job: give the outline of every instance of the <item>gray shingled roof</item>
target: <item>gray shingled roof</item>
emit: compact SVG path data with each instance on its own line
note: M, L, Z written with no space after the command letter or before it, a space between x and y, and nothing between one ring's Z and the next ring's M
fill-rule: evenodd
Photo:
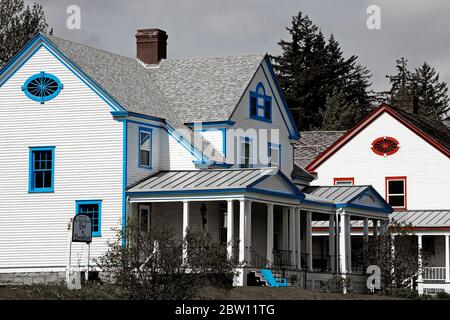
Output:
M238 103L258 68L264 59L264 55L250 55L244 56L171 60L162 60L158 68L148 69L156 79L159 87L175 112L182 115L184 123L200 121L206 122L213 121L228 120Z
M304 168L312 162L317 156L328 148L332 144L345 134L345 131L307 131L305 132L301 132L301 136L300 140L295 143L294 148L294 160L297 165Z
M129 111L148 115L170 120L176 122L175 115L170 109L167 102L162 93L156 85L155 81L149 72L135 59L125 57L80 44L53 36L45 35L49 40L73 62L94 81L122 106Z
M265 176L273 175L275 168L266 168L264 169L221 169L173 171L161 171L129 187L127 192L154 192L169 191L173 192L191 190L208 190L245 188Z
M121 105L129 111L167 119L176 127L184 123L198 121L217 121L228 120L258 68L265 55L254 55L226 57L162 60L158 67L146 67L135 59L125 57L70 41L53 36L44 35L52 42L102 88Z

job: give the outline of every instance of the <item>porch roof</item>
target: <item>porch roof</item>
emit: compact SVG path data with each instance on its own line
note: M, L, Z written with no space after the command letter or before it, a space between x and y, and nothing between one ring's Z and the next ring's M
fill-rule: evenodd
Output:
M329 206L337 208L344 207L350 207L374 211L380 211L388 214L392 212L392 208L378 192L371 186L311 186L302 190L305 194L304 203L325 206Z
M430 228L443 227L450 227L450 210L409 210L407 211L402 211L394 212L390 217L397 222L406 224L410 224L414 227L426 227Z
M150 195L173 194L220 192L234 192L238 193L249 192L264 193L278 196L294 198L300 200L304 199L304 194L277 168L272 168L221 169L191 170L163 171L158 172L128 187L127 191L129 195Z
M404 224L411 224L413 228L439 228L450 227L450 210L409 210L407 211L399 211L393 212L390 216L391 220ZM313 221L312 226L318 228L328 228L329 222L327 221ZM363 228L363 221L359 220L351 220L351 226L357 228ZM369 226L372 226L372 221L369 220Z

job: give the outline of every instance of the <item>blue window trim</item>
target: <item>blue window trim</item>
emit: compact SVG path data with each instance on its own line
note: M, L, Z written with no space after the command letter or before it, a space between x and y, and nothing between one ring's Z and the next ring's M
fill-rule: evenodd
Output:
M139 127L138 142L138 166L139 168L150 169L151 171L152 167L152 152L153 134L153 130L149 128ZM149 162L149 166L143 165L142 165L140 161L141 157L141 133L144 132L151 134L150 135L150 149Z
M252 119L270 123L272 123L272 97L266 95L266 92L264 87L262 83L260 82L259 82L256 87L256 91L250 91L249 106L249 115L250 119ZM252 115L252 98L256 98L256 115ZM265 105L268 101L269 105L268 115L266 115L265 110ZM264 116L259 116L259 110L263 109ZM263 99L264 103L263 105L258 104L258 103L260 99Z
M98 231L94 232L92 232L92 237L100 237L102 236L101 232L102 220L101 222L102 210L102 200L76 200L75 216L79 214L79 206L83 204L97 204L98 206Z
M282 158L281 154L282 146L281 144L277 144L269 142L268 143L268 166L270 167L272 166L271 159L271 155L272 149L277 149L279 154L279 162L278 167L281 167L281 162Z
M252 168L253 166L252 161L253 141L254 140L249 137L242 137L241 135L240 139L239 148L239 163L238 163L240 168ZM242 144L248 142L249 146L249 164L248 166L244 166L244 165L241 161L243 157L243 151Z
M49 146L47 147L30 147L29 150L29 175L28 192L31 193L53 193L54 191L55 182L54 178L55 166L55 147L53 146ZM35 188L34 185L34 160L33 153L36 151L51 151L52 153L52 184L51 188Z
M34 101L40 102L42 104L53 99L57 96L58 96L62 89L63 89L63 85L61 81L54 75L43 71L39 73L32 76L28 78L22 87L22 90L28 98ZM56 82L57 86L58 86L54 93L48 96L38 96L31 94L28 90L28 85L33 81L41 78L48 78Z

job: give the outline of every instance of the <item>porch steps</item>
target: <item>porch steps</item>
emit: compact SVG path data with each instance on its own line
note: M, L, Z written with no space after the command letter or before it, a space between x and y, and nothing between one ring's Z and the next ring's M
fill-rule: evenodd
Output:
M262 275L260 271L260 269L253 269L255 270L250 270L249 273L250 279L253 279L249 285L260 286L268 286L267 282ZM285 278L284 277L281 270L277 270L273 269L271 270L273 274L275 279ZM289 286L291 285L290 280L291 279L287 279L287 285Z

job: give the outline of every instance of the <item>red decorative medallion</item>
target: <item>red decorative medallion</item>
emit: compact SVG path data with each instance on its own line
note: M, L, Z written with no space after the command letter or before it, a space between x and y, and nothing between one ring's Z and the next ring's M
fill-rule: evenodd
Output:
M371 148L373 152L379 155L385 156L389 156L397 152L398 151L400 146L398 141L395 139L391 137L381 137L377 139L372 143L372 148Z

